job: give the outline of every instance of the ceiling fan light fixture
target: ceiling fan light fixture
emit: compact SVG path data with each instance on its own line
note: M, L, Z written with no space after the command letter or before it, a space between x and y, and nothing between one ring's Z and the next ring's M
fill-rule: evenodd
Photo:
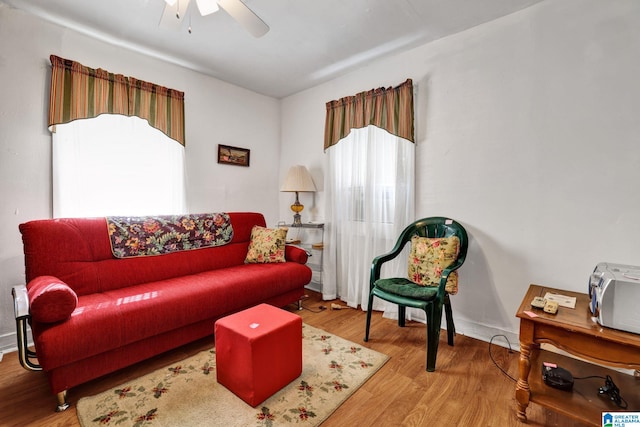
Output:
M217 0L196 0L197 6L201 15L206 16L213 13L218 11L219 7L217 3Z
M244 4L242 0L196 0L197 6L200 12L204 16L213 13L220 9L222 9L234 19L246 30L255 37L260 37L265 35L269 30L269 26L254 12ZM160 27L173 30L179 30L182 24L183 18L186 14L191 0L165 0L166 4L160 22Z

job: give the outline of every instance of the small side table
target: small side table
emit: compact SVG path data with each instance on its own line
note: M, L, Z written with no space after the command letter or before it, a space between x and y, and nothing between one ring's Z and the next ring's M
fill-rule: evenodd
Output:
M309 255L309 259L307 265L312 269L312 280L306 287L315 291L322 292L323 257L324 223L303 223L301 224L279 224L279 226L285 226L289 228L288 235L288 239L297 242L293 244L306 250ZM303 231L302 236L300 232Z
M627 411L640 411L640 380L623 373L552 352L540 350L540 344L546 343L586 360L606 366L631 369L640 369L640 335L603 327L593 320L589 308L589 295L531 284L515 316L520 319L520 345L519 376L515 390L518 419L526 422L526 409L531 401L586 424L601 426L601 412L623 411L606 398L598 395L598 388L604 385L604 380L575 380L573 393L549 387L542 380L541 368L542 362L552 362L568 370L576 377L595 375L602 376L610 375L628 404ZM535 296L544 296L548 292L576 297L575 309L561 307L554 316L532 308L530 304Z

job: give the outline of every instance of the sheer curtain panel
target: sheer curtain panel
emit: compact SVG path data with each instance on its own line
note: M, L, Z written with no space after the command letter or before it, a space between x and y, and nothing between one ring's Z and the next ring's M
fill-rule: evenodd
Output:
M323 295L325 299L340 298L352 307L361 306L365 311L368 303L370 269L373 258L390 250L401 231L414 219L414 143L390 134L374 126L369 126L363 129L355 129L340 143L328 150L329 160L329 170L325 187L327 194L327 259L323 276ZM397 275L404 271L406 276L407 258L386 264L384 274ZM393 305L376 298L374 308L378 310L396 309Z

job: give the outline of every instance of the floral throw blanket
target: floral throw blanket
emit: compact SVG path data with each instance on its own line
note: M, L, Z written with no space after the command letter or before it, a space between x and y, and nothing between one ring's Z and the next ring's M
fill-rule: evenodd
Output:
M120 258L166 254L171 252L195 249L214 246L219 246L229 243L233 237L233 231L229 216L225 213L137 217L106 217L108 232L110 238L112 251L116 258Z

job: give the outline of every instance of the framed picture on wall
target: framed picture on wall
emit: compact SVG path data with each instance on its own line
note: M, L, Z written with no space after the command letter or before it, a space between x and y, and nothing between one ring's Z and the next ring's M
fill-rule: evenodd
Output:
M248 167L250 163L250 150L242 148L218 144L218 163L223 164L228 164L240 166L244 166Z

